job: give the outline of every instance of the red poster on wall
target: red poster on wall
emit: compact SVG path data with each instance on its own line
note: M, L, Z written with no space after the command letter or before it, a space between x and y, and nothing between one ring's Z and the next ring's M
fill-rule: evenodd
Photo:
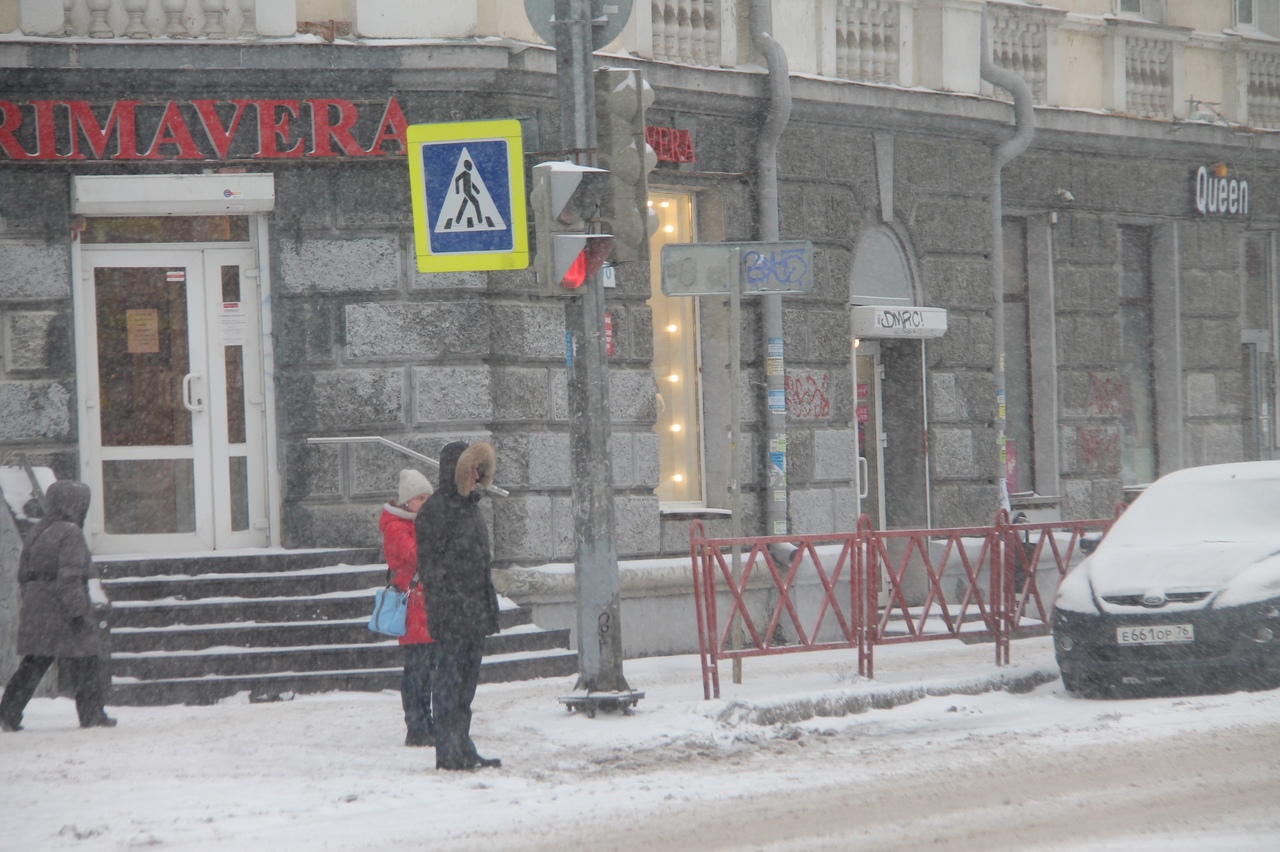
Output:
M1005 472L1006 486L1008 493L1012 494L1019 491L1019 474L1017 444L1015 440L1006 438L1005 445Z

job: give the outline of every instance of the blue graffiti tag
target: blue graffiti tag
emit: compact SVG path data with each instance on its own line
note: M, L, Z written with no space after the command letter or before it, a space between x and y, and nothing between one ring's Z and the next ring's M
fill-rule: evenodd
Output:
M777 251L762 252L757 250L749 250L743 256L746 284L745 289L761 291L774 290L802 290L810 270L805 251L802 247Z

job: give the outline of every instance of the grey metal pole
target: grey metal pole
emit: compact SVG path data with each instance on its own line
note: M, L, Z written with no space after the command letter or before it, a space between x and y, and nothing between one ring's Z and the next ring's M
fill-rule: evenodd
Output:
M572 460L572 489L575 520L575 575L578 593L578 633L579 678L576 689L591 692L629 692L623 671L619 570L614 542L615 514L609 449L610 429L608 366L604 330L604 298L599 274L586 280L579 296L570 297L565 306L569 365L570 440ZM558 89L561 100L561 145L574 151L577 164L595 166L596 129L590 0L556 0L555 15Z
M772 5L770 0L750 0L750 24L753 41L766 60L768 71L766 82L769 98L769 108L757 138L757 169L759 238L767 243L780 239L777 153L780 138L791 113L791 96L787 58L780 44L772 36ZM767 403L766 408L766 435L768 459L763 511L766 524L765 535L785 535L788 531L788 488L786 480L786 461L787 451L784 338L781 295L773 294L760 297L765 351Z
M730 283L730 326L729 330L731 406L731 505L731 537L736 540L731 549L732 575L735 584L740 584L742 579L741 546L736 542L742 535L741 469L739 451L742 427L741 418L741 344L740 337L741 315L741 249L734 249L733 271ZM744 630L739 615L735 609L731 636L732 648L737 649L742 647L744 640ZM734 657L732 668L732 679L735 684L743 683L743 666L741 657Z

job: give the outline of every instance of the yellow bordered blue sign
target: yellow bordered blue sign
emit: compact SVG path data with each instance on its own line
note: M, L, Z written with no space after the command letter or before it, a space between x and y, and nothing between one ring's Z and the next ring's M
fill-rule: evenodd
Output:
M528 268L529 259L521 125L517 119L413 125L407 128L408 155L417 265L420 272L511 270Z

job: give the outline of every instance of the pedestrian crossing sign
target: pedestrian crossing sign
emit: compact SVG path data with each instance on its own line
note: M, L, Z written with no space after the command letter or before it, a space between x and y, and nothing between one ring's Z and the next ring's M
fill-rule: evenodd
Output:
M517 119L411 125L407 131L413 219L418 270L424 272L511 270L527 268L529 260L521 125Z

